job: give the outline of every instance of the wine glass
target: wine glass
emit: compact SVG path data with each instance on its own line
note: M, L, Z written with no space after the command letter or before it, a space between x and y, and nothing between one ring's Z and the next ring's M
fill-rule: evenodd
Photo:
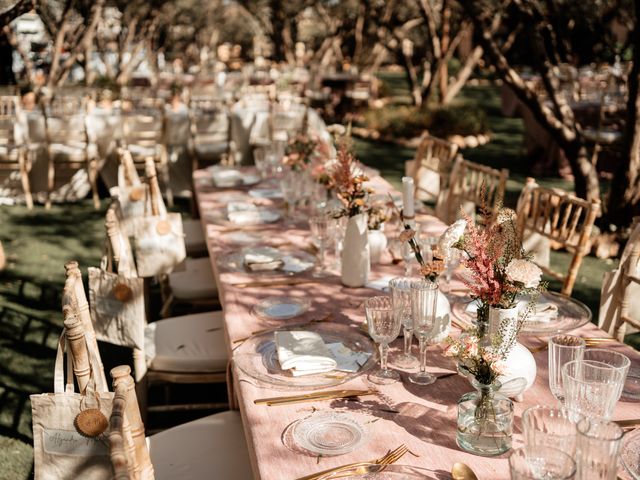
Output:
M390 280L389 283L393 304L396 312L400 317L403 328L404 336L404 353L396 358L394 363L403 368L412 368L417 362L417 358L411 354L411 349L413 337L413 321L411 311L411 283L417 279L408 277L398 277Z
M402 256L404 263L405 268L404 275L407 277L411 276L413 272L413 264L415 257L414 252L409 242L403 242L401 248Z
M380 370L372 374L368 374L368 379L374 383L379 384L388 384L396 382L400 379L399 373L387 367L388 348L388 344L397 338L399 334L401 325L400 318L394 310L392 299L387 296L375 296L365 300L364 304L369 334L374 341L379 344L380 356Z
M334 232L334 226L332 221L327 215L317 215L319 216L314 216L309 219L310 229L314 242L318 244L319 250L319 270L312 275L315 277L323 277L327 275L325 261L325 256L326 248L333 238Z
M549 386L552 394L564 405L564 392L562 370L563 366L570 361L582 359L586 344L584 339L576 336L564 334L559 334L550 338L548 347L549 357Z
M444 278L444 282L447 293L450 289L450 284L452 279L453 273L460 263L461 259L461 253L458 249L450 248L449 251L444 260L445 265Z
M429 340L431 336L434 324L437 304L438 284L427 280L418 280L411 283L411 308L413 320L414 332L419 341L420 353L420 368L419 372L409 375L409 380L413 383L421 385L428 385L436 381L436 377L426 371L426 352Z
M293 220L295 211L295 206L297 199L298 189L295 172L291 171L285 171L280 180L280 185L284 201L286 202L287 210L287 216L290 221Z
M262 179L265 179L267 175L268 163L266 149L266 147L262 146L257 146L253 151L253 156L255 165Z

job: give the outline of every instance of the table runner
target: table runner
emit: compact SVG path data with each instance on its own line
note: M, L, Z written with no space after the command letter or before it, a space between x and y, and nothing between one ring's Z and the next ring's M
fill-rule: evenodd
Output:
M406 373L402 373L403 382L387 386L373 385L362 375L336 388L356 389L377 388L381 395L364 397L359 401L333 400L272 407L253 404L254 399L296 393L263 386L233 367L233 386L242 417L255 477L262 479L292 479L348 463L373 459L404 443L411 450L398 463L425 468L433 479L449 478L453 462L464 462L473 468L479 478L509 479L508 452L498 457L486 458L464 452L456 444L457 401L463 394L473 390L468 380L460 376L453 376L439 380L428 386L418 386L408 382ZM367 288L346 288L341 285L339 277L334 276L308 284L249 288L237 288L234 284L253 280L264 279L265 275L223 271L216 261L222 256L241 247L224 243L224 235L236 229L207 222L207 212L221 208L233 197L247 192L247 188L219 189L212 187L208 171L200 170L194 173L196 194L224 313L224 327L226 344L230 356L237 340L250 335L252 331L282 324L300 322L333 313L332 321L356 327L365 321L363 300L381 292ZM355 412L368 429L370 439L366 444L350 454L319 458L297 450L290 438L289 425L316 412L332 410ZM521 414L527 408L536 404L557 405L549 390L547 369L548 351L534 353L538 369L535 385L525 393L523 402L515 402L514 437L513 448L522 447ZM266 321L252 315L251 308L262 299L273 295L287 295L305 297L311 301L311 308L305 314L285 322ZM292 226L280 222L245 229L261 236L265 245L307 248L311 243L306 221ZM427 357L427 370L433 373L456 371L453 361L442 356L440 346L430 346ZM381 265L372 266L372 279L403 274L403 265L391 265L388 255ZM620 401L612 419L628 419L640 416L640 404ZM434 235L444 230L445 225L434 217L423 215L418 217L419 223ZM631 348L616 342L605 346L625 353L632 360L632 368L640 367L640 354ZM603 332L590 323L571 333L583 336L605 336ZM371 180L378 193L392 190L390 185L379 176ZM519 340L526 345L539 345L541 341L524 337ZM402 339L392 343L391 365L394 351L400 352ZM451 290L464 288L460 280L453 280ZM261 199L260 204L281 207L279 203Z

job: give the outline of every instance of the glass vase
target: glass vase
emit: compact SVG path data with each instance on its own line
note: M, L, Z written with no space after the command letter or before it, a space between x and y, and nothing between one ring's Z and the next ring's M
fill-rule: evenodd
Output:
M456 437L457 443L462 449L471 453L484 456L493 456L502 454L511 448L513 427L514 409L512 401L498 392L500 385L499 381L489 385L482 384L473 379L473 385L477 390L463 395L458 402L457 433Z

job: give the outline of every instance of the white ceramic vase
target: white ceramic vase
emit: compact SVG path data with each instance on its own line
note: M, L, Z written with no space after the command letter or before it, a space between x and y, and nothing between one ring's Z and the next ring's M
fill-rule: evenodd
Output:
M535 381L537 370L535 359L529 350L519 343L515 342L507 354L505 361L508 372L497 379L503 385L499 392L518 401L522 400L522 394L533 385ZM498 333L502 330L503 337L506 341L511 335L515 335L519 313L518 307L514 307L509 309L504 309L489 307L488 332L489 338Z
M367 218L366 214L359 214L349 218L347 224L343 245L341 269L341 280L344 285L348 287L362 287L367 283L370 269L370 251L368 239L368 233Z
M382 229L376 230L368 230L368 240L370 252L370 260L371 264L375 264L380 263L383 254L388 244L387 238Z

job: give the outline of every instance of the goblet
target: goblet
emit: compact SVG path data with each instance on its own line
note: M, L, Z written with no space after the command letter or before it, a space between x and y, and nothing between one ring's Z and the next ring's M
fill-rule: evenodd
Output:
M393 304L396 312L400 317L403 328L404 336L404 353L396 358L394 363L403 368L409 368L414 367L417 363L417 358L411 354L411 349L414 329L411 311L411 283L417 279L409 277L398 277L390 280L389 283Z
M331 218L325 215L317 215L319 216L314 216L309 219L310 228L313 239L318 245L319 249L319 270L312 275L315 277L323 277L327 275L326 268L325 255L326 249L333 237L334 233L334 226Z
M411 307L414 332L419 341L420 355L420 368L419 372L409 375L409 380L413 383L421 385L428 385L436 381L436 377L426 371L426 353L429 339L431 336L434 324L437 303L438 283L426 280L418 280L411 283Z
M396 339L399 333L401 325L400 317L396 314L391 298L386 296L375 296L365 300L364 304L369 334L374 341L379 344L380 356L380 370L372 374L368 374L368 379L374 383L379 384L388 384L396 382L400 379L399 373L388 368L387 362L389 343Z
M571 335L561 334L556 335L549 339L549 344L548 348L549 356L549 385L552 393L563 405L565 396L563 386L562 367L570 361L582 359L585 348L585 343L584 339Z

